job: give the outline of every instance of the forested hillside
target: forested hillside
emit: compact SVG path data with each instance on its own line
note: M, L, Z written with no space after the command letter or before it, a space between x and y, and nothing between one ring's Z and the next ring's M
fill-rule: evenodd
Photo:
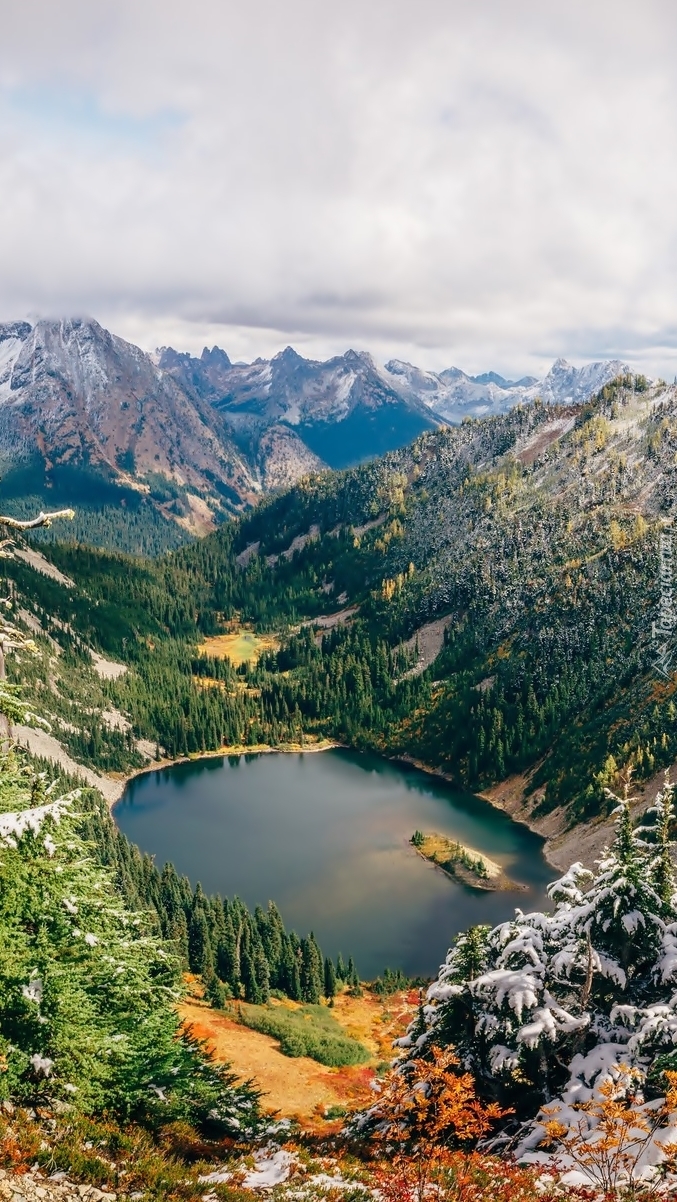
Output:
M604 786L629 762L640 779L677 758L673 689L652 668L651 626L660 600L656 530L671 508L677 467L677 396L674 388L647 385L642 377L621 377L583 408L560 410L534 403L501 416L423 435L410 447L352 471L312 477L215 534L156 561L135 560L64 544L50 548L49 557L78 586L70 589L10 559L4 568L53 639L64 645L76 635L130 666L130 672L106 686L111 699L131 720L134 735L158 743L171 757L228 745L276 744L320 736L421 759L474 790L531 768L530 786L539 812L564 804L575 821L604 808ZM197 651L202 639L235 623L278 634L281 648L239 668ZM416 633L440 617L446 626L441 651L430 668L418 663ZM92 720L78 736L81 756L103 764L104 746L114 740Z
M526 773L534 814L562 804L574 823L617 805L608 790L630 767L640 781L677 758L673 681L656 673L651 629L661 590L656 536L669 517L677 468L677 391L624 376L583 408L559 410L535 404L498 417L424 435L409 448L348 472L311 478L209 537L152 561L64 543L51 545L47 563L6 547L2 564L12 620L36 645L15 639L4 706L16 721L29 705L79 763L123 775L150 757L333 739L427 762L475 790L517 772ZM237 899L208 898L168 867L161 873L118 834L100 800L40 775L23 756L5 749L0 799L1 1087L10 1119L0 1118L0 1142L21 1164L34 1146L12 1107L68 1115L58 1162L120 1181L126 1166L84 1167L85 1130L96 1131L101 1146L122 1146L131 1123L149 1145L142 1186L156 1173L158 1196L194 1197L204 1187L185 1159L214 1159L234 1144L245 1152L262 1130L256 1098L177 1032L181 969L200 975L208 1000L259 1003L276 994L313 1005L347 983L360 990L354 967L324 960L314 938L287 932L275 907L249 914ZM607 1123L614 1149L626 1123L647 1122L644 1164L664 1164L674 1096L669 988L674 959L674 885L671 858L672 801L667 789L647 830L634 831L627 805L621 805L616 843L595 878L577 870L553 887L554 912L461 936L411 1031L402 1065L389 1075L377 1109L376 1141L398 1131L394 1162L351 1183L415 1192L413 1181L472 1182L477 1199L488 1198L500 1170L505 1196L536 1197L535 1177L466 1152L477 1139L498 1127L508 1139L520 1119L521 1151L538 1159L565 1145L575 1164L590 1153L576 1134L581 1113L590 1130ZM245 628L269 636L257 656L241 663L220 657L218 635ZM323 1048L310 1053L330 1064L359 1064L364 1049L328 1030ZM375 1134L369 1120L350 1130L361 1142ZM589 1068L597 1083L588 1103L581 1082ZM625 1054L634 1057L626 1077L613 1075ZM96 652L116 671L97 672ZM555 1100L552 1124L538 1109ZM56 1135L37 1154L52 1157Z

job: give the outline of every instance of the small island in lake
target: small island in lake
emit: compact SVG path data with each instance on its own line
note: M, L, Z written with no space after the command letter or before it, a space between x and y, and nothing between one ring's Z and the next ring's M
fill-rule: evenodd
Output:
M427 860L443 870L448 875L471 887L492 891L524 888L508 878L499 864L491 860L484 854L438 833L426 833L416 830L410 841L414 848Z

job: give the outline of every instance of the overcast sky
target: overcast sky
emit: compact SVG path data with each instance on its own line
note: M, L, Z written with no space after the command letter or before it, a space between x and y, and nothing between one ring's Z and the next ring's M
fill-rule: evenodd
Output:
M454 364L473 372L539 373L561 354L575 362L617 356L670 380L677 371L677 4L663 0L215 0L4 0L0 42L0 319L88 313L147 349L166 343L194 351L218 341L235 359L268 356L289 343L318 358L353 347L437 369Z

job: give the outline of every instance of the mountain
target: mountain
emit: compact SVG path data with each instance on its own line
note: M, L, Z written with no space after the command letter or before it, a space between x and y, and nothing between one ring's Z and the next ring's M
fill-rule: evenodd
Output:
M196 533L212 527L215 508L231 513L254 501L261 487L213 408L177 385L171 376L161 372L140 349L103 329L95 320L71 320L0 325L0 453L5 469L2 490L4 498L29 494L133 505L150 496L158 512Z
M270 453L265 443L262 454L260 441L264 432L284 431L287 445L316 457L310 468L320 463L339 469L400 447L438 423L415 394L404 396L379 370L369 353L351 351L325 362L304 359L289 346L269 361L259 359L251 364L231 364L226 354L215 347L204 351L200 359L178 354L171 348L162 348L157 355L158 366L218 409L233 434L258 462L265 478Z
M667 1142L676 1099L659 1102L661 1072L677 1068L671 1031L655 1017L674 1020L675 906L671 805L655 795L677 758L670 534L677 461L677 388L626 374L609 383L586 405L570 403L577 381L563 365L557 371L567 404L524 403L503 414L424 432L410 445L343 472L324 472L272 497L170 556L146 561L57 543L42 560L25 547L1 564L17 627L6 631L8 683L0 698L2 714L40 710L50 721L49 749L60 743L89 767L118 777L136 766L141 753L176 757L268 747L307 749L330 742L424 765L465 789L468 808L481 806L477 793L544 834L551 862L569 870L553 894L555 917L532 913L496 928L476 927L461 937L402 1046L411 1066L433 1038L451 1042L475 1075L479 1096L510 1105L510 1120L532 1122L542 1102L565 1101L569 1131L592 1132L587 1086L630 1061L630 1101L646 1116L643 1074ZM70 1130L98 1136L109 1169L122 1146L124 1169L108 1179L96 1162L91 1172L129 1197L131 1159L111 1123L150 1123L161 1147L187 1149L206 1184L203 1156L221 1157L233 1127L232 1081L215 1079L178 1037L175 1003L180 963L202 977L206 1000L221 1009L229 991L244 1005L266 996L275 964L295 1000L303 989L317 1001L322 963L313 940L281 942L281 921L273 906L247 920L237 902L215 902L117 840L106 809L88 796L45 794L47 780L7 754L0 800L0 931L9 951L1 965L0 1052L6 1065L1 1125L19 1104L51 1124L65 1113ZM30 1128L25 1163L69 1165L69 1144L54 1157L41 1127ZM268 635L259 656L238 667L219 656L253 628ZM586 873L610 835L615 811L619 836L595 877ZM615 1096L604 1121L629 1114ZM627 802L616 802L632 770L633 788ZM520 1004L506 1003L506 980ZM653 802L654 831L644 820Z
M546 404L583 404L616 376L630 374L630 367L619 360L596 362L577 369L563 359L558 359L544 378L524 377L516 382L507 380L492 371L473 377L454 367L447 369L438 374L424 371L406 362L391 359L385 366L385 375L402 397L421 400L437 417L450 424L456 424L468 417L479 417L506 412L514 406L540 397Z
M673 502L677 448L677 388L628 375L616 380L584 407L525 404L497 416L425 432L411 444L345 472L324 472L272 497L166 561L120 570L120 560L101 556L92 570L88 552L56 547L50 553L64 580L86 579L86 593L67 592L59 600L53 582L40 582L51 612L108 655L129 658L142 678L125 694L137 735L177 756L227 744L297 741L299 732L426 762L474 792L498 786L514 775L523 817L544 822L549 837L605 813L605 785L630 761L639 783L677 759L677 730L671 691L660 684L653 627L661 610L657 534ZM221 678L212 664L196 660L196 641L238 622L270 632L283 648L248 678L255 692L201 688L192 676ZM179 699L183 723L157 694L161 662L167 695ZM186 642L186 652L176 660L175 640Z
M93 318L6 323L0 327L0 502L17 516L41 507L72 504L77 510L75 538L139 553L159 553L247 509L265 493L290 487L308 473L351 466L404 446L425 431L470 417L504 412L539 395L548 404L581 404L627 367L619 362L595 363L578 370L560 359L541 382L528 377L512 382L492 371L472 378L454 366L436 375L395 359L381 369L369 354L350 350L325 362L305 359L289 346L271 359L246 364L232 363L227 353L216 346L197 357L164 346L152 356L104 329Z

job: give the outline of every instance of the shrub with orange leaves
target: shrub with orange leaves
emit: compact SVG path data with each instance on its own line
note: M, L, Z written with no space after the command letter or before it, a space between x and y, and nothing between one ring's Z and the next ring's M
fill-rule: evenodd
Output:
M460 1062L452 1048L442 1049L434 1045L429 1050L430 1059L419 1059L392 1070L371 1114L376 1123L373 1135L383 1148L396 1171L394 1175L384 1169L382 1188L384 1192L402 1192L402 1199L394 1196L388 1202L405 1202L409 1195L421 1202L430 1195L431 1187L440 1188L448 1176L452 1163L450 1148L471 1147L488 1134L494 1124L507 1113L495 1104L485 1105L476 1098L471 1074L457 1072ZM454 1161L457 1173L462 1161Z
M386 1144L409 1150L420 1146L433 1147L474 1143L483 1138L497 1121L509 1112L494 1104L485 1105L477 1099L471 1073L457 1073L460 1062L452 1047L441 1048L433 1044L428 1050L429 1059L418 1059L400 1065L390 1073L372 1114L377 1121L375 1138Z
M645 1101L640 1092L642 1074L621 1063L616 1079L602 1082L591 1099L571 1106L577 1117L563 1123L559 1107L547 1107L542 1111L546 1118L543 1123L547 1141L558 1144L562 1158L582 1171L594 1187L601 1188L606 1196L616 1197L622 1189L631 1198L665 1197L666 1177L677 1170L677 1136L674 1132L674 1117L677 1110L677 1071L666 1071L667 1089L664 1097L658 1103Z
M442 1149L425 1182L424 1194L428 1202L562 1202L568 1198L584 1199L593 1196L587 1191L576 1190L563 1192L554 1176L547 1177L531 1168L524 1168L510 1161L477 1152ZM374 1174L381 1202L421 1202L421 1184L415 1161L401 1155L393 1165L381 1164Z

